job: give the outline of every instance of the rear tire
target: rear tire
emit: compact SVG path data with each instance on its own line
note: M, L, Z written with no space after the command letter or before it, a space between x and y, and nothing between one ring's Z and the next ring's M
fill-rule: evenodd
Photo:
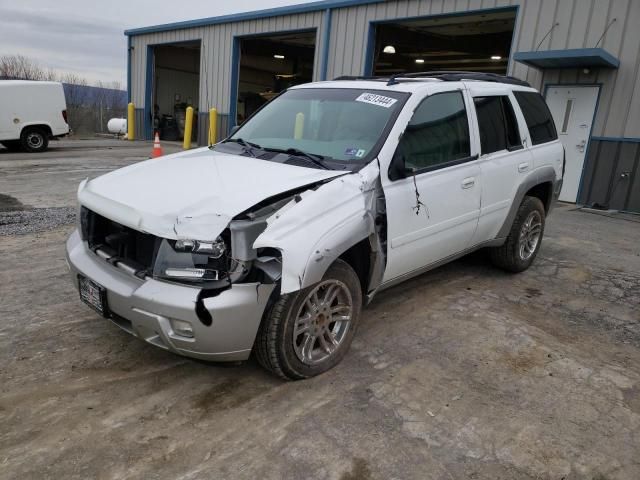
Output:
M327 271L323 278L319 283L295 293L280 296L263 320L257 335L254 347L254 354L261 365L274 374L288 380L304 379L318 375L332 368L342 360L348 350L356 331L362 307L362 294L359 278L349 264L338 259Z
M46 150L48 146L49 138L47 132L41 128L33 127L27 127L22 131L20 140L22 148L27 152L36 153L42 152Z
M518 273L528 269L535 259L539 250L543 236L545 224L545 207L537 197L526 196L522 202L519 208L508 236L505 242L502 246L489 249L491 259L493 264L502 269L514 273Z

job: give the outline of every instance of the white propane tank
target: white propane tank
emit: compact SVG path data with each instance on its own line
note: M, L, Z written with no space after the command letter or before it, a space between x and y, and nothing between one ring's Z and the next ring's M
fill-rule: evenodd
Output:
M107 124L107 128L110 133L121 135L127 133L127 119L123 118L111 118Z

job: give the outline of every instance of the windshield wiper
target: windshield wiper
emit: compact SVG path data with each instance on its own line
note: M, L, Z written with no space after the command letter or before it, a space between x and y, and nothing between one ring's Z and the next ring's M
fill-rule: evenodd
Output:
M221 143L236 143L244 147L244 151L254 158L257 157L253 149L262 149L262 147L258 144L246 141L241 138L231 138L233 139L228 139Z
M324 163L325 157L320 155L312 154L296 148L279 149L275 148L266 148L263 150L279 153L284 153L293 156L305 158L309 160L316 165L323 169L332 170L332 168L328 166Z

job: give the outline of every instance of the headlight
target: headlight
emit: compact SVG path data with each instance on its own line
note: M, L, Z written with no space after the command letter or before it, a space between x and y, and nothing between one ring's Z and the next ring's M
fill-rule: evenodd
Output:
M226 245L222 237L212 241L187 240L183 239L174 241L163 239L154 264L154 277L178 282L202 284L208 282L216 282L228 277L228 259L226 253Z
M178 251L206 254L214 258L220 258L226 251L226 246L223 240L219 237L214 241L208 241L188 240L180 239L175 242L175 249Z

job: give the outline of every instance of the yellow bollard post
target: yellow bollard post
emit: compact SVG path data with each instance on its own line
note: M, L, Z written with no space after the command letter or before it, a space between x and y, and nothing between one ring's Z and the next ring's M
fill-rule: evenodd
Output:
M304 113L301 112L296 115L295 121L294 132L294 139L298 140L302 139L304 132L304 120L305 118Z
M127 109L127 134L128 140L133 141L135 138L135 107L134 103L129 103Z
M190 149L191 145L192 130L193 120L193 116L194 110L190 105L186 110L185 125L183 145L184 150Z
M211 108L209 112L209 128L208 145L210 146L216 143L217 137L217 111L215 108Z

